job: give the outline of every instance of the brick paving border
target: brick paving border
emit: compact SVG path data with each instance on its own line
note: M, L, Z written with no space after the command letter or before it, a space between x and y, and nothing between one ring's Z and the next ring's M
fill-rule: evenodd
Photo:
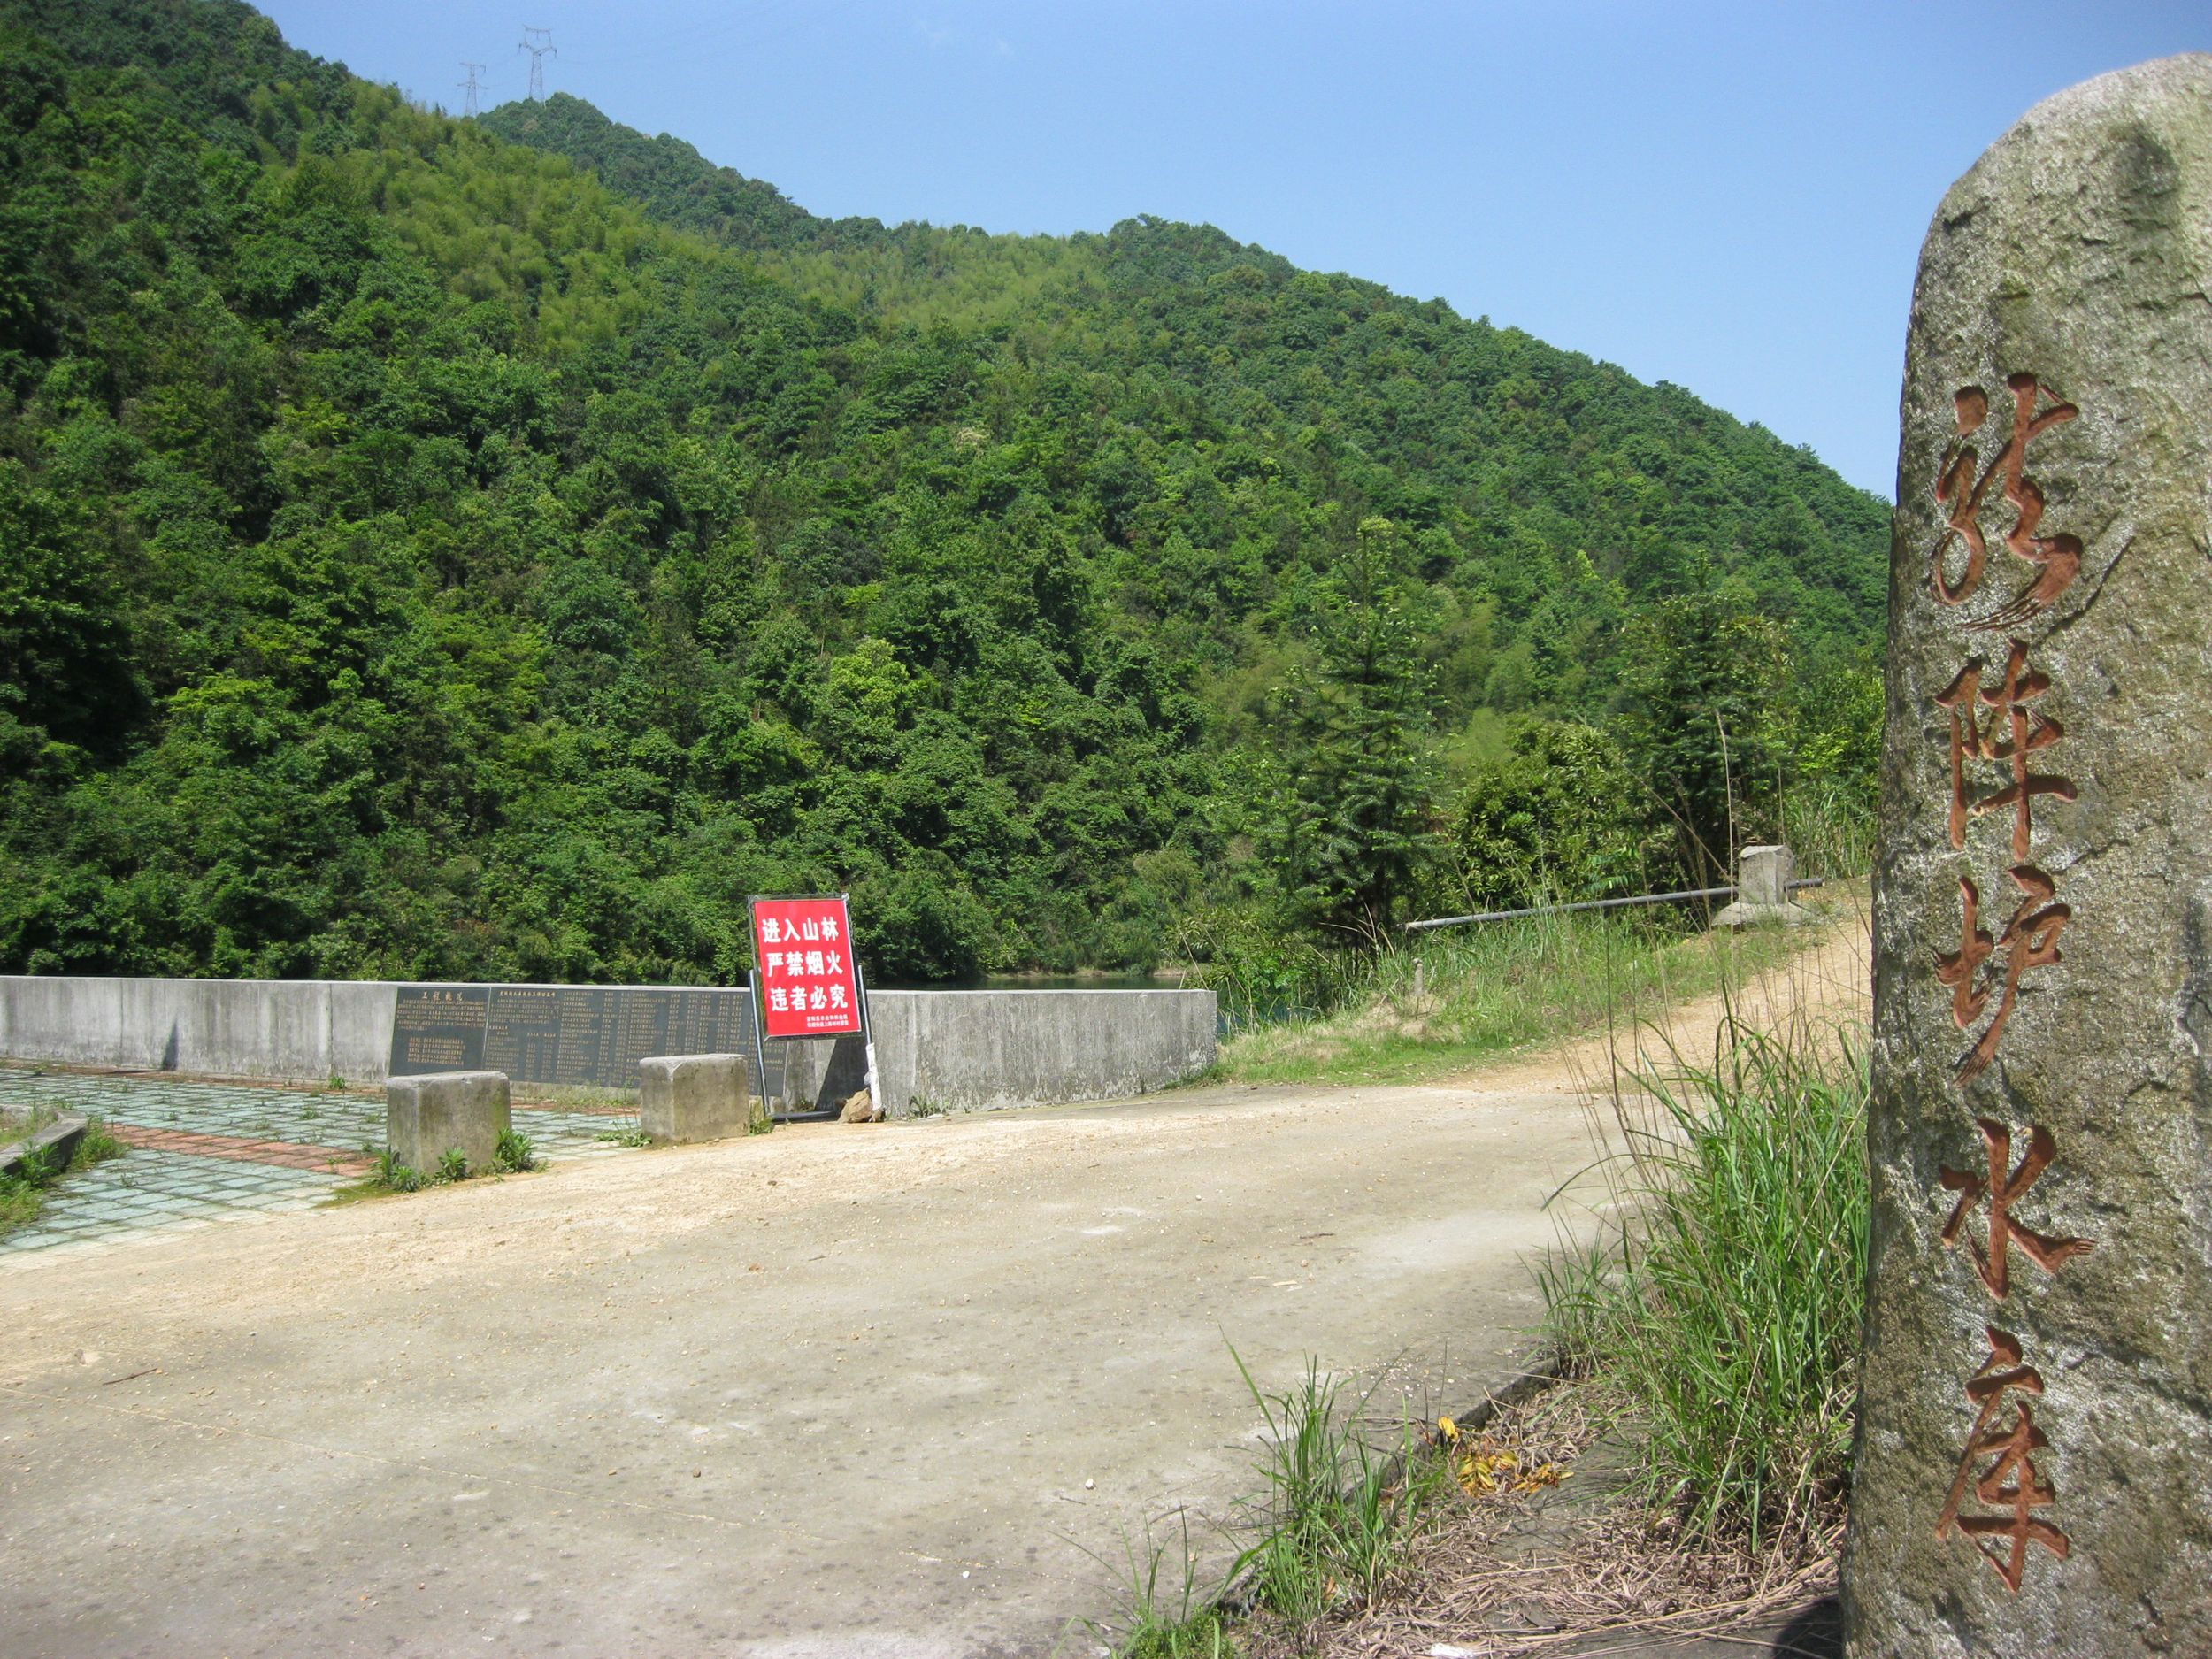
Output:
M365 1176L374 1165L359 1153L323 1146L113 1124L107 1132L127 1146L275 1165L307 1171L351 1176Z

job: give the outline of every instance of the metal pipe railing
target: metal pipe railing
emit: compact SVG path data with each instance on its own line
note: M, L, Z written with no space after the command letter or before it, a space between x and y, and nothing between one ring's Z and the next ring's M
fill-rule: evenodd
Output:
M1414 921L1402 925L1402 930L1409 933L1449 926L1547 915L1609 910L1671 902L1732 897L1740 890L1736 885L1715 887L1492 911ZM1824 886L1824 877L1794 879L1786 885L1791 893Z

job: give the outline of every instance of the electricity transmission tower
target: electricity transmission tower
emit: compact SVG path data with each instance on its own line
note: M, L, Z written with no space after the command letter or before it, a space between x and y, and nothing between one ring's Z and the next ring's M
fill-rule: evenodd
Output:
M547 55L557 56L557 50L551 43L549 29L525 26L523 41L518 45L518 50L529 52L532 58L527 97L532 101L542 101L544 96L543 58Z
M478 78L485 65L463 61L461 65L469 76L465 82L457 83L465 94L465 116L473 117L479 113L479 95L482 86Z

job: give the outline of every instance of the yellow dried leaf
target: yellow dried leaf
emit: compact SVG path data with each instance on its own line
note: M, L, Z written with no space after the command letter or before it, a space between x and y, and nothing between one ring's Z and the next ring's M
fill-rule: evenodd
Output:
M1514 1489L1519 1492L1529 1493L1556 1485L1566 1477L1567 1471L1552 1463L1547 1463L1523 1474L1514 1482Z
M1489 1438L1486 1437L1458 1460L1455 1471L1463 1488L1471 1495L1479 1495L1494 1491L1518 1469L1517 1458L1513 1453L1500 1449Z

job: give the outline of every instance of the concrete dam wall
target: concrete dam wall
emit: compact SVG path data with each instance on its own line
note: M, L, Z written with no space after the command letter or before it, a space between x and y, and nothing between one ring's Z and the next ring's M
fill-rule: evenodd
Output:
M902 1116L917 1100L940 1108L971 1109L1108 1099L1157 1089L1204 1071L1216 1058L1216 1005L1212 991L1177 989L883 991L868 998L886 1109ZM385 981L276 981L0 975L0 1056L101 1067L316 1083L338 1076L357 1083L383 1079L389 1068L400 984ZM860 1087L858 1041L782 1044L787 1105ZM605 987L511 987L497 988L583 994Z

